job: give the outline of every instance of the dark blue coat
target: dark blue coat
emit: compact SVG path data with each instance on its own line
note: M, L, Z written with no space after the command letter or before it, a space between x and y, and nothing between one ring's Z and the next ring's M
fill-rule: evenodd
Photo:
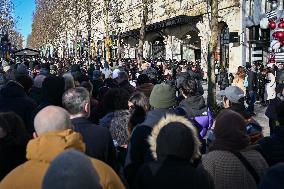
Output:
M116 170L117 169L117 165L116 152L111 135L108 129L94 124L87 119L82 117L80 118L75 118L71 120L73 125L75 126L74 130L82 135L84 143L86 144L86 153L87 155L100 160L106 163L114 169Z
M261 146L262 152L263 155L270 167L278 163L283 162L284 162L284 126L276 126L273 135L269 137L266 137L260 140L258 143Z

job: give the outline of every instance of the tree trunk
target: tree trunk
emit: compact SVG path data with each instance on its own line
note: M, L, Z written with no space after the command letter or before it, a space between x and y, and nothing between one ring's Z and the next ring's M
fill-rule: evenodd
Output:
M143 9L141 25L140 32L139 42L138 49L138 65L141 66L143 59L143 48L145 40L146 32L146 25L148 18L148 2L149 1L145 0L143 2Z
M218 43L218 0L211 0L211 36L209 45L208 70L208 106L213 107L215 107L216 103L216 86L214 69L215 67L214 53L216 52Z
M105 61L108 65L110 62L110 50L109 39L110 41L109 32L109 6L110 0L105 0L104 2L105 10L105 14L106 18L105 23L106 36L105 45Z

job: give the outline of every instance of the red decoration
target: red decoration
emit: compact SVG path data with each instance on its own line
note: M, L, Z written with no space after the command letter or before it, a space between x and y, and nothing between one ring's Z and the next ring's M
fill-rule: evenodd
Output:
M284 28L284 19L282 18L281 17L280 22L278 25L279 28Z
M270 21L269 24L269 28L272 30L274 30L276 27L277 26L275 22L274 21Z
M275 32L275 38L278 39L279 43L280 42L284 40L284 32L282 31L277 31L279 32Z
M272 35L273 38L276 38L276 33L275 31Z

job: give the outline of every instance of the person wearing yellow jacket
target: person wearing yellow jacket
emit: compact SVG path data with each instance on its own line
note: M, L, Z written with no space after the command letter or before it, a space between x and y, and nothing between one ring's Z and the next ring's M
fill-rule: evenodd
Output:
M44 176L51 162L61 153L68 149L74 149L84 153L85 149L85 145L80 134L71 130L71 125L70 116L67 111L59 107L53 106L48 106L39 112L36 116L34 122L36 133L33 140L30 140L27 146L27 152L26 154L28 161L11 171L0 183L0 189L41 189ZM110 167L101 161L91 158L90 159L93 165L98 174L101 186L105 189L123 189L125 188L117 174Z

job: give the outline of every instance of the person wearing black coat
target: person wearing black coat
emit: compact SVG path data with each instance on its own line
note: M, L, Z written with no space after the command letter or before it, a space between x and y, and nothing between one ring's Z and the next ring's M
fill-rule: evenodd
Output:
M129 82L128 76L127 72L123 71L122 71L118 73L118 78L117 76L116 80L118 83L120 88L121 88L127 91L129 95L133 94L135 90L135 89Z
M6 113L0 113L0 166L0 181L11 171L18 166L26 161L26 146L28 142L31 137L26 130L24 124L23 120L16 114L12 112L8 112Z
M284 162L284 101L281 101L276 107L275 113L276 111L277 120L279 124L274 128L274 131L272 135L268 137L261 139L258 143L261 147L263 155L270 167L278 163L283 162Z
M183 117L172 115L167 115L166 117L161 119L158 124L155 125L149 139L148 139L152 153L155 158L155 161L144 164L139 171L136 179L134 188L139 189L158 189L156 188L171 189L175 188L184 189L190 188L193 189L209 189L214 188L214 184L209 175L202 167L195 168L192 162L200 158L200 151L199 149L201 145L198 138L198 134L192 123Z
M31 136L34 131L33 125L32 112L36 109L36 105L35 101L28 97L23 86L19 83L11 80L1 89L0 94L0 112L14 112L20 116L23 120L27 131L28 131Z
M90 115L90 94L85 88L81 87L70 89L64 93L62 98L63 106L70 114L71 121L74 126L74 130L82 135L84 143L86 144L86 154L90 156L100 160L106 163L110 166L115 170L117 170L117 166L116 151L114 145L113 140L110 133L108 129L94 124L87 119Z

